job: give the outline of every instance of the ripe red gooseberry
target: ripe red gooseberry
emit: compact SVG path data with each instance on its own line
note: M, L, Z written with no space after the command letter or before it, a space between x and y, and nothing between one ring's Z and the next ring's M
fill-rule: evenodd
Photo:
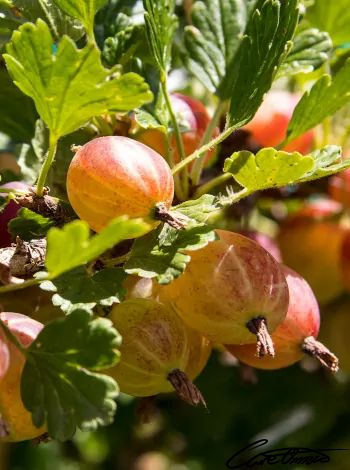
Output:
M278 262L282 262L282 256L279 248L276 241L274 239L263 233L255 230L240 230L238 233L251 239L257 243L261 246L273 256Z
M25 359L21 351L11 342L7 340L3 332L1 334L1 342L6 343L9 353L9 365L7 371L0 381L0 441L21 441L36 438L45 432L45 427L37 428L33 424L30 412L25 409L21 399L20 387L22 371L25 363ZM6 312L1 312L0 318L17 338L24 348L29 346L37 336L44 325L20 313Z
M350 168L349 168L331 177L328 182L328 191L330 196L336 201L344 206L344 207L349 208L350 206Z
M275 147L281 143L285 138L289 122L300 97L287 91L270 91L266 96L262 104L254 117L243 129L251 132L253 138L261 147ZM314 134L312 130L310 130L285 146L283 150L290 152L295 151L305 154L311 151Z
M255 354L255 349L253 345L224 345L239 361L250 366L263 369L277 369L289 366L300 360L305 353L317 358L324 366L335 372L338 370L338 359L326 348L315 339L318 335L320 324L320 315L317 301L308 283L299 275L284 265L283 269L289 287L289 305L287 315L283 322L280 324L272 334L275 350L275 358L268 357L258 358Z
M335 222L324 220L317 220L309 218L293 216L281 225L279 234L277 240L282 253L283 261L289 266L300 274L310 285L319 303L326 304L341 294L344 289L343 278L341 268L341 251L344 238L347 232L347 230Z
M257 342L257 351L259 355L274 354L268 331L272 332L285 317L288 306L288 287L280 265L265 249L250 239L239 234L217 229L218 240L197 251L190 252L191 260L184 273L174 281L158 290L161 301L170 303L178 314L188 326L195 329L215 343L243 344Z
M341 268L342 280L345 288L349 293L350 291L350 230L348 230L343 240L343 242L341 248L341 262L340 260Z
M170 97L172 107L180 127L186 157L191 154L200 146L201 141L211 119L206 107L198 100L189 96L177 93L173 93ZM166 139L163 133L156 129L146 129L138 132L134 135L135 139L145 144L153 149L163 156L166 156ZM172 135L170 141L170 147L174 150L173 157L175 164L180 160L175 137L176 136ZM215 149L207 152L205 160L207 165L210 163L215 153ZM219 134L219 129L215 128L211 137L214 138Z
M120 348L121 356L120 362L106 372L116 380L122 392L138 397L147 397L156 395L160 393L176 391L181 398L193 405L205 402L201 394L191 381L198 376L206 364L211 351L211 346L208 340L195 331L187 327L177 315L169 307L150 299L133 299L122 302L113 307L110 318L114 326L122 335L123 341Z
M18 211L21 209L21 206L11 199L6 205L2 211L0 211L0 248L7 247L11 245L11 236L8 230L8 223L17 216ZM0 197L5 197L8 195L5 193L1 193L1 188L20 190L25 191L29 189L29 185L23 182L17 181L13 181L5 184L0 187Z
M107 136L94 139L78 149L72 160L67 173L67 191L69 200L73 208L80 218L86 221L93 230L98 232L102 229L113 219L122 215L127 215L131 217L143 217L154 229L159 223L158 219L171 205L174 194L174 181L169 167L163 158L153 150L145 145L130 138L118 136Z

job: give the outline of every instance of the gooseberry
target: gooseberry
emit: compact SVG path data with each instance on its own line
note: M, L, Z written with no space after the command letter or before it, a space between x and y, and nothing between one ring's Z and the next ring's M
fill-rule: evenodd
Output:
M52 300L52 292L43 291L39 286L32 286L21 291L19 296L18 292L12 292L2 293L0 296L0 305L4 311L18 311L43 324L45 324L54 319L64 316L63 312L60 308L53 305Z
M7 371L0 381L0 441L21 441L35 438L41 435L45 432L45 428L36 428L33 423L30 412L26 410L22 402L20 390L21 376L25 361L23 354L13 343L6 339L3 332L0 340L6 344L9 352L9 365ZM17 338L24 348L30 345L42 329L43 325L35 320L19 313L7 312L1 312L0 318Z
M261 246L273 256L278 262L282 262L282 256L279 248L276 241L274 239L263 233L255 230L240 230L238 233L251 239L257 243Z
M299 218L293 217L282 224L277 240L285 263L300 274L310 285L318 300L322 304L328 303L342 293L344 289L343 278L341 268L341 251L344 238L347 231L337 223L330 221L321 221L304 218Z
M331 177L328 182L328 191L331 197L336 201L342 204L344 207L349 208L350 206L350 169L347 169Z
M185 153L186 155L190 155L199 147L204 134L211 120L210 116L205 106L198 100L189 96L177 93L173 93L170 97L172 107L177 119L181 132ZM147 129L139 131L135 134L135 138L153 149L163 156L166 155L166 139L163 133L156 129ZM171 148L174 149L173 158L176 164L180 159L177 147L175 136L172 135L170 141ZM210 150L206 155L205 161L207 165L215 154L215 150ZM215 128L212 135L212 139L219 134L219 129Z
M107 136L95 139L80 147L73 158L67 173L67 191L70 203L75 211L81 219L86 221L93 230L98 232L117 216L126 215L130 217L143 217L153 228L160 223L156 218L162 212L170 207L173 199L174 191L174 182L170 169L164 159L152 149L141 143L127 137L115 136Z
M18 212L22 207L13 200L10 200L0 212L0 249L11 245L11 235L8 230L8 224L12 219L16 217ZM14 181L5 184L0 187L0 197L5 197L8 195L5 193L1 193L1 188L20 190L25 191L29 189L29 185L23 182L18 181Z
M341 267L342 280L345 288L349 293L350 289L350 231L347 231L347 232L344 238L341 248L341 259L340 263Z
M190 381L197 377L206 364L211 351L211 346L208 340L195 331L187 327L175 313L163 304L150 299L132 299L123 302L113 307L110 317L114 326L122 334L123 341L120 348L121 356L120 362L106 372L117 381L122 392L138 397L146 397L176 390L180 397L191 404L205 403L203 398L199 391Z
M262 247L250 239L239 234L217 229L218 240L197 251L189 252L192 258L184 273L174 281L158 290L161 301L169 301L175 310L187 325L195 329L215 343L241 344L257 342L257 351L259 355L269 354L273 355L273 347L268 332L272 332L285 317L288 305L288 287L279 263Z
M275 350L275 358L268 357L258 358L255 354L255 349L253 345L225 345L227 349L240 361L250 366L263 369L277 369L289 366L300 360L305 352L317 358L325 366L335 372L338 368L338 359L326 348L315 339L318 335L320 324L320 315L317 301L308 283L299 275L288 267L283 267L289 290L289 305L287 315L283 321L272 334Z
M275 147L281 143L286 136L289 122L300 97L287 91L270 91L266 96L262 104L254 117L243 129L250 131L255 141L262 147ZM311 130L286 145L283 150L291 152L296 151L304 154L311 151L314 134Z

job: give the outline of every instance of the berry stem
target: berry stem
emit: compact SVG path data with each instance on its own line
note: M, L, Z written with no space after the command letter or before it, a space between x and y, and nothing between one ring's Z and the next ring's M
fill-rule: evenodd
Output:
M302 350L307 354L315 358L325 367L333 372L337 372L339 368L339 362L338 358L321 343L316 340L313 336L305 338L302 344Z
M225 103L220 100L216 108L213 116L207 127L202 139L200 143L200 147L205 145L210 141L215 128L217 125L225 107ZM199 183L204 164L205 160L205 155L203 155L196 160L193 166L191 173L191 178L194 186L197 186Z
M262 316L259 316L249 321L246 325L249 331L257 337L257 344L256 355L261 358L267 355L274 357L275 355L274 347L272 339L268 331L266 318Z
M199 390L191 381L184 372L179 369L173 369L169 374L167 378L171 384L174 388L178 396L187 403L193 406L197 406L201 404L206 408L206 404L205 400L203 396Z
M223 132L218 135L217 137L201 147L176 165L174 167L172 170L172 174L174 175L190 164L190 163L200 157L209 150L210 150L227 138L235 130L236 130L237 125L225 128Z
M180 161L184 161L186 159L186 155L182 138L180 129L174 112L171 103L169 92L167 86L166 78L166 74L164 74L164 78L161 78L161 85L165 101L170 117L174 132L176 142L180 158ZM181 174L182 190L185 200L187 199L189 192L189 185L188 170L185 165Z
M50 133L49 144L49 149L46 157L40 171L36 188L36 194L38 197L42 197L44 193L46 179L49 171L54 160L56 152L58 138Z
M49 279L48 278L42 279L33 278L20 283L4 285L5 286L0 286L0 294L11 292L18 290L20 290L39 284L45 280Z
M26 349L25 349L17 338L11 331L8 327L7 325L7 321L2 321L4 320L0 319L0 326L8 340L15 345L16 348L27 358L27 354Z
M224 173L214 178L208 182L198 187L194 193L193 198L198 198L203 195L210 192L211 191L216 187L229 180L233 177L230 173Z

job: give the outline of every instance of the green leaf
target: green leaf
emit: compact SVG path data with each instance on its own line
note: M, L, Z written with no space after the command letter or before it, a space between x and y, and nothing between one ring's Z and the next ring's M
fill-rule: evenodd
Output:
M140 24L140 18L144 12L142 4L142 0L113 0L107 2L103 8L99 10L95 18L95 32L99 44L102 44L109 37L113 37L125 27L131 24Z
M0 68L0 107L1 111L0 116L0 132L4 133L11 137L14 142L29 142L34 133L35 122L37 118L37 114L32 101L26 96L15 86L6 70Z
M144 24L133 23L133 19L126 15L120 12L117 15L114 22L113 35L106 38L103 44L102 58L110 67L118 63L124 67L132 67L136 58L149 58L150 52L147 46L147 42L145 28Z
M131 253L130 257L124 266L125 271L130 274L136 274L142 277L151 278L156 278L159 283L166 284L170 282L184 272L191 257L184 251L190 251L197 250L205 246L216 238L216 234L212 227L208 226L204 222L208 219L209 215L217 209L214 196L209 195L205 195L194 201L188 201L176 207L176 212L180 213L188 218L185 230L176 230L166 225L135 241Z
M84 35L84 30L80 22L74 20L62 12L62 10L56 6L53 0L14 0L15 6L20 9L21 13L26 20L34 23L39 18L45 21L49 27L52 34L56 41L58 39L65 34L69 36L75 41L80 39Z
M332 145L324 147L323 149L314 151L310 155L314 160L314 168L310 171L305 174L298 182L304 182L313 180L317 179L337 173L346 169L350 167L350 160L348 159L342 160L341 147Z
M304 156L297 152L289 153L271 148L264 148L255 155L248 151L242 151L236 152L225 161L224 171L230 173L238 183L250 192L276 187L282 186L296 182L309 171L314 168L314 159L310 156Z
M186 52L184 59L188 69L195 76L213 93L218 93L219 89L226 88L225 83L231 80L231 72L235 55L241 41L241 36L246 27L249 16L249 9L258 1L230 0L204 0L195 2L191 11L192 25L185 27L184 41Z
M218 95L221 100L231 100L230 117L230 126L240 127L248 122L254 115L262 101L266 91L270 88L278 67L283 61L288 52L298 19L297 0L288 0L281 2L277 0L259 0L247 2L240 0L204 0L195 2L192 11L193 26L186 27L184 40L187 53L185 61L190 71L212 92Z
M109 377L91 372L100 370L114 365L119 357L118 348L120 344L120 337L109 320L100 318L92 320L89 314L84 311L77 311L70 316L50 322L44 328L27 350L27 358L22 375L21 384L21 394L24 405L32 414L34 424L38 427L47 422L49 435L53 438L63 441L72 437L77 428L84 430L95 430L98 426L109 424L113 419L116 407L114 399L117 395L118 391L116 383Z
M296 36L293 41L293 46L290 52L278 71L278 77L285 76L290 76L299 73L309 73L319 68L329 58L329 54L332 48L332 42L328 34L329 33L319 31L318 29L312 28L303 31Z
M295 109L288 128L287 137L283 144L284 145L293 140L318 124L322 122L325 118L334 114L341 108L350 101L350 59L348 59L345 64L338 72L333 79L328 75L322 76L313 86L310 91L307 91L302 97Z
M64 12L73 17L79 20L84 26L91 39L93 36L94 19L96 12L106 4L108 0L87 0L83 1L79 0L53 0Z
M8 227L13 239L18 236L23 240L29 241L34 238L39 238L46 235L49 229L54 225L53 221L38 214L26 208L21 208L16 217L9 222Z
M174 13L175 7L175 0L159 0L155 2L152 0L144 0L145 16L144 14L147 39L157 65L164 73L168 73L171 63L171 53L173 38L175 32L178 24L177 17Z
M47 125L56 139L77 129L94 116L111 111L128 111L138 107L152 99L152 95L142 77L133 73L115 76L115 72L103 68L100 61L100 53L94 45L87 45L79 50L71 39L66 36L59 42L56 55L52 51L53 41L48 27L42 20L38 20L35 24L27 23L14 32L11 42L7 46L7 52L4 56L8 69L16 84L24 93L33 98L40 116Z
M228 119L230 126L241 127L252 119L264 98L264 94L270 89L279 67L284 61L292 45L292 40L299 17L298 0L262 0L257 3L257 9L252 13L243 39L235 57L230 72L230 82L225 83L219 93L225 97L231 97L231 102Z
M90 230L86 222L80 221L74 221L66 225L61 229L55 227L49 230L47 237L47 243L46 266L51 280L72 269L95 259L105 251L123 240L139 237L146 233L149 229L149 225L144 222L140 219L129 219L125 215L114 220L99 233L90 238Z
M174 209L187 217L194 220L199 223L206 223L211 215L216 212L218 208L216 204L216 197L209 194L205 194L199 198L195 200L190 200L183 203L175 207Z
M139 109L135 114L135 118L136 122L141 128L146 129L156 129L164 133L166 133L166 127L159 122L153 115L142 109Z
M86 304L86 310L90 310L97 305L108 306L120 301L125 296L125 290L122 284L126 276L124 270L120 268L107 268L102 270L91 276L87 272L85 268L79 267L58 277L52 282L48 281L41 284L40 287L45 290L56 292L52 299L54 305L60 307L65 313L70 313L78 308L83 304Z
M350 15L348 0L324 1L326 0L315 0L312 6L307 9L305 20L310 24L315 27L328 32L332 39L333 43L337 46L349 41Z

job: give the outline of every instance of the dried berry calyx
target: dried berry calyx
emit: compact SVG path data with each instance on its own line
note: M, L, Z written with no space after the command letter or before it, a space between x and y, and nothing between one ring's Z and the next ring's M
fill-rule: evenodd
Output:
M254 318L247 323L247 327L250 332L257 336L257 351L256 353L258 357L263 357L267 355L274 357L275 355L273 341L268 331L267 322L265 318L261 316Z
M186 374L182 371L178 369L174 369L174 370L170 372L167 378L174 388L178 396L190 405L197 406L201 404L206 407L206 403L201 392L188 378Z
M327 348L320 342L315 339L314 337L310 336L305 339L301 347L304 352L309 355L319 360L320 363L325 367L329 369L333 372L337 372L339 368L339 361L337 357Z

